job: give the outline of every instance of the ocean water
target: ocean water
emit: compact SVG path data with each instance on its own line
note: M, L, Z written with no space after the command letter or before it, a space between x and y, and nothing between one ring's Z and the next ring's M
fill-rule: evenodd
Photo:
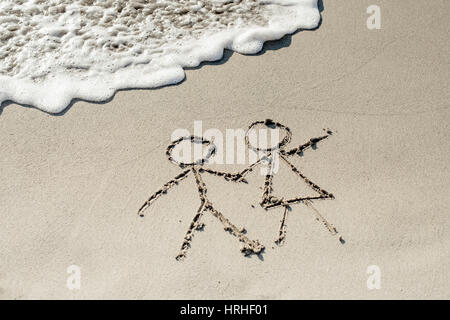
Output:
M182 81L185 76L183 67L196 67L203 61L214 61L222 58L224 48L245 54L253 54L261 50L265 41L278 39L299 29L313 29L319 24L320 18L316 0L215 0L207 1L185 0L0 0L0 102L11 100L18 103L31 105L50 113L58 113L65 109L74 98L96 101L108 100L118 89L133 88L153 88Z

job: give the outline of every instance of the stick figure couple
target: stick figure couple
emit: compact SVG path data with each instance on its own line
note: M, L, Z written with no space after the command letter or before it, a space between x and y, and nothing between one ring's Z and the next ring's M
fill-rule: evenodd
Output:
M173 187L177 185L190 174L194 176L198 190L200 201L200 206L191 223L184 238L180 251L176 258L178 260L184 259L190 247L195 231L203 230L204 226L202 219L204 214L209 213L218 219L223 225L224 229L244 244L240 251L246 256L262 254L265 248L259 241L248 238L245 229L237 227L219 211L213 205L207 196L207 188L201 176L206 173L221 177L230 182L246 182L245 177L257 167L265 165L269 168L266 172L261 204L264 209L285 208L279 231L278 237L275 243L280 245L284 242L286 235L286 220L288 211L291 211L291 205L302 203L311 209L318 221L322 222L332 235L338 234L337 230L312 206L314 200L334 199L333 195L320 187L308 178L287 159L293 156L302 154L305 150L316 147L317 143L329 137L333 133L328 130L325 135L311 139L305 143L292 149L287 149L287 145L290 141L292 136L291 130L286 126L267 118L266 120L252 123L246 132L245 139L247 146L252 150L262 155L258 160L240 172L234 174L212 170L204 167L216 152L216 147L213 142L197 136L185 136L174 141L168 147L166 153L169 160L184 170L148 198L138 211L139 216L144 217L144 213L151 205L155 201ZM314 196L289 198L278 198L273 195L272 183L274 176L274 163L279 159L283 160L298 178L304 181L318 195ZM279 130L285 134L277 145L267 148L254 147L249 138L249 133L259 126L263 126L269 129ZM207 154L200 159L192 162L183 162L176 159L173 155L174 148L184 142L201 145L208 148ZM340 242L344 243L343 238L339 237Z

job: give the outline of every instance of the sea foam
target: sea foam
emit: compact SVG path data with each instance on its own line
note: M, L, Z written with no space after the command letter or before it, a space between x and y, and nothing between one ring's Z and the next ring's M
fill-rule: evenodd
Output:
M119 89L134 88L153 88L180 82L185 78L183 67L196 67L203 61L214 61L222 58L224 48L245 54L254 54L261 50L265 41L278 39L299 29L311 29L318 26L320 18L316 0L217 0L213 1L167 0L1 0L0 5L0 104L8 99L21 104L31 105L50 113L61 112L76 98L92 101L105 101Z

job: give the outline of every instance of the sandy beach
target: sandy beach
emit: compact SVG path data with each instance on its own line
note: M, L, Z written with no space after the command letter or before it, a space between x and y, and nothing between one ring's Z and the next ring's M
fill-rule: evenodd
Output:
M443 0L412 0L390 1L354 0L340 1L322 0L322 23L316 30L301 31L265 45L261 54L243 55L226 51L224 59L186 70L186 80L178 85L149 90L122 90L106 103L75 102L64 113L53 115L7 101L0 109L0 299L450 299L450 293L450 199L449 195L450 117L449 100L450 46L448 42L450 2ZM291 128L293 147L322 134L324 128L333 130L333 135L302 155L290 159L309 178L334 195L335 199L314 202L314 206L337 228L345 243L330 235L306 205L294 205L286 220L286 241L281 247L274 244L283 214L282 207L267 211L259 206L264 178L258 174L249 175L247 184L230 182L207 174L203 179L208 188L208 197L221 212L236 225L247 229L249 237L260 240L267 247L261 256L243 257L239 244L212 215L204 215L205 230L195 233L191 248L183 262L175 259L187 229L201 202L192 175L156 201L142 219L136 212L146 199L165 183L180 173L181 169L168 161L165 153L174 130L184 128L192 132L196 121L202 121L203 129L246 129L252 122L269 118ZM273 186L277 194L296 195L295 182L287 171L279 172ZM368 7L374 3L381 8L381 30L369 30L366 25ZM80 266L81 287L72 291L67 287L68 266ZM371 266L377 266L380 288L368 288ZM212 165L213 169L236 172L246 165Z

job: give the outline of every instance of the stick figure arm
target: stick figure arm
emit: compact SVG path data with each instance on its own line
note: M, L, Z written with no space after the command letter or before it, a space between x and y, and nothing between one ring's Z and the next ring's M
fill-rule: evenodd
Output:
M229 173L207 169L201 169L200 172L203 172L222 177L226 180L228 181L241 182L247 182L244 178L247 174L253 170L253 168L262 162L262 159L259 160L243 170L239 172L235 173Z
M263 156L255 162L250 165L246 168L236 173L228 173L202 168L201 171L202 172L210 173L211 174L224 177L225 180L230 181L239 182L243 182L248 183L245 179L245 177L248 173L252 172L255 167L259 165L264 161L267 161L267 156Z
M255 162L250 165L246 168L241 171L236 173L231 176L233 176L232 181L240 182L244 182L247 183L246 179L245 181L245 176L251 172L252 172L255 167L259 165L268 158L264 157L262 157Z
M175 186L179 184L179 182L185 179L191 170L192 169L187 169L178 175L173 179L169 181L165 184L157 191L149 197L149 198L141 207L138 211L138 214L142 217L144 216L143 213L149 206L161 196L167 193L168 190Z
M312 138L307 142L297 147L287 151L283 151L283 155L287 156L291 156L293 155L302 153L303 151L313 147L319 142L326 139L333 134L332 133L329 129L326 135L314 138Z
M202 173L208 173L216 176L223 177L225 180L230 181L235 181L235 178L236 174L229 173L225 172L208 169L201 168L199 171Z

